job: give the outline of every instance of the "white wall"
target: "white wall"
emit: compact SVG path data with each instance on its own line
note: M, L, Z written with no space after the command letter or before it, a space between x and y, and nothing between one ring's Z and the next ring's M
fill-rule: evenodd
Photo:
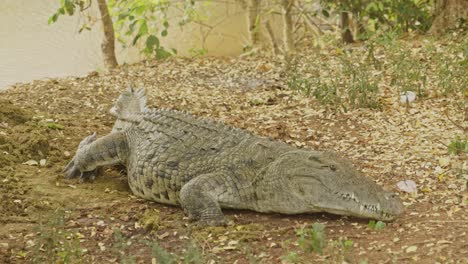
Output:
M81 24L78 16L71 17L61 16L56 24L48 25L46 20L56 11L59 0L0 0L0 89L17 82L26 82L37 79L72 75L76 76L83 75L91 71L103 68L100 46L102 33L98 22L91 31L84 31L79 35L78 30ZM207 29L196 25L185 27L181 29L173 23L168 36L162 40L165 46L177 48L179 55L190 56L189 48L199 48L204 43L209 55L236 55L242 52L242 47L247 38L245 31L245 15L240 8L232 5L212 5L204 8L210 19L209 24L216 25L215 30L211 31L208 38L203 43L202 32ZM122 50L117 44L117 55L119 63L132 63L138 61L140 57L136 49L130 50ZM173 20L178 21L177 16L173 14ZM96 13L96 10L90 11Z

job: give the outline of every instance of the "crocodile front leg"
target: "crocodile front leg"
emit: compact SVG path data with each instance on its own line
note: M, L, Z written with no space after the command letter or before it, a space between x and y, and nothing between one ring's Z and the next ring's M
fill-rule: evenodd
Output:
M89 179L89 178L94 179L94 172L99 166L112 165L120 163L125 163L128 151L128 148L125 134L120 132L110 134L96 140L96 133L83 139L80 143L77 151L74 157L64 169L67 178L73 178L79 176L80 180Z
M208 226L227 225L219 203L219 197L225 190L226 186L222 184L223 175L221 174L212 173L199 176L186 183L181 189L180 194L180 202L182 207L191 221L196 221L197 225L204 226L210 225Z

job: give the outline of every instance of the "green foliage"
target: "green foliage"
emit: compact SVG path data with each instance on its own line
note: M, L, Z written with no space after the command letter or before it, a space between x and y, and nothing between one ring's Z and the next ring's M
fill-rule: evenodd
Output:
M386 226L386 224L384 222L380 221L370 220L368 224L368 226L370 229L377 230L381 230L385 228Z
M367 63L352 62L350 58L346 56L342 56L342 61L344 69L345 77L351 81L344 82L345 90L347 91L348 99L350 103L352 108L368 108L377 109L381 108L378 95L379 90L376 77L370 75L370 69Z
M136 263L135 257L129 254L129 247L131 244L131 242L126 240L126 238L124 237L119 229L114 229L114 240L115 242L113 248L114 253L118 256L119 260L119 263L124 264L131 264Z
M203 48L191 48L189 51L192 57L193 58L194 58L208 54L206 53L209 51Z
M63 130L64 128L64 126L63 125L52 122L47 122L49 123L45 123L45 126L50 129L55 130Z
M287 263L299 263L301 259L298 253L293 251L289 252L288 251L287 255L281 257L282 261L286 262Z
M462 138L459 136L456 137L456 138L451 141L447 148L449 153L459 155L463 153L468 153L468 137Z
M329 83L325 81L323 81L319 78L317 78L316 81L315 86L315 90L313 91L313 95L318 101L324 105L341 105L341 99L338 95L338 89L339 83L337 83L334 79Z
M127 43L126 39L131 38L131 45L135 46L143 42L142 53L153 56L159 59L163 59L178 53L173 49L168 50L161 45L160 38L168 35L169 26L170 26L167 15L168 11L171 6L171 1L165 0L158 1L148 0L132 0L126 1L110 0L108 3L111 14L114 18L114 27L116 30L116 36L119 41L125 47Z
M33 263L81 263L84 251L81 249L79 238L76 232L67 230L65 224L65 211L62 209L57 209L53 215L48 219L44 221L41 221L36 230L37 234L37 238L34 245L31 250L31 259Z
M91 0L60 0L60 6L57 10L48 20L48 24L51 24L56 22L61 15L65 15L65 14L70 16L74 15L75 12L78 7L80 11L82 11L88 8L91 2Z
M201 250L200 249L199 245L195 242L197 241L191 241L183 257L184 261L184 263L191 264L199 264L206 263L205 259Z
M338 13L342 11L346 11L351 13L357 21L360 28L358 33L362 34L357 38L367 38L376 33L389 31L406 32L413 30L424 32L429 29L432 21L431 13L433 6L433 1L427 0L367 0L353 0L347 1L325 0L321 0L321 4L324 8L323 13L327 18L330 13Z
M288 88L292 90L298 91L308 96L311 94L313 88L312 83L313 82L309 79L304 77L298 70L297 64L293 63L290 70L288 71L288 75L287 84Z
M391 85L398 86L401 92L413 91L416 92L419 97L427 96L427 88L428 74L427 72L429 68L428 62L423 60L419 57L412 54L411 50L410 50L397 44L389 53L392 62L391 73Z
M157 263L166 264L170 264L177 263L177 260L175 256L161 247L157 241L153 242L154 243L146 242L147 246L151 246L151 257L155 258ZM195 241L191 241L182 257L183 263L192 264L199 264L206 263L203 254L198 245Z
M178 25L182 26L188 23L198 16L194 6L196 1L180 1L180 2L165 0L130 0L126 1L112 0L107 1L110 14L113 18L116 37L119 42L125 47L129 46L128 41L133 46L138 46L145 55L152 56L158 59L163 59L178 53L175 49L167 49L161 45L161 38L168 36L170 25L168 18L169 9L172 7L182 12ZM56 12L49 17L48 22L50 24L57 22L59 17L65 15L74 16L77 12L84 13L94 2L90 0L60 0L60 6ZM81 27L79 31L90 30L96 20L85 14L86 19Z
M327 259L332 263L353 263L357 262L353 258L352 249L354 244L352 240L340 238L336 240L326 240L325 231L325 225L318 223L314 223L310 228L303 227L295 232L298 237L297 243L304 253L316 253L322 255L325 253ZM303 263L306 257L301 255L296 251L288 251L287 254L281 257L282 261L288 263ZM311 258L307 255L307 259Z
M434 62L436 63L436 67L435 71L438 85L444 95L451 95L460 92L464 97L468 96L468 75L466 74L468 70L468 61L466 58L468 55L468 41L464 38L459 45L450 45L446 47L446 50L440 51L434 51ZM454 40L456 44L459 40Z
M315 252L319 254L323 254L323 250L326 245L325 226L319 223L314 223L311 228L302 228L296 232L299 236L298 243L302 250L309 253L311 252Z
M175 258L172 254L168 252L163 248L161 247L157 241L155 241L151 246L151 256L156 259L157 264L158 263L167 264L171 264L176 263L176 259Z
M343 53L339 56L342 72L336 72L336 69L326 65L311 65L307 67L318 69L317 68L331 75L331 78L323 78L320 72L315 72L313 77L306 77L298 68L297 63L290 67L287 78L287 84L288 88L302 93L307 96L313 95L319 102L325 105L330 105L336 107L341 107L346 111L348 107L353 108L365 108L380 109L381 105L379 98L378 78L371 75L369 64L366 62L352 62L352 60L347 54Z
M353 240L339 238L341 239L330 241L329 245L328 246L328 250L330 253L330 262L333 263L356 263L355 259L353 258L354 254L353 255L351 251L354 244Z

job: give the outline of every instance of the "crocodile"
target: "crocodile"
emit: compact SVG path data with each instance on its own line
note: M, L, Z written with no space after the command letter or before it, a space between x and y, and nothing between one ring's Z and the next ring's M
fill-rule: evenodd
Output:
M117 119L111 133L100 138L94 133L81 141L74 157L64 169L67 178L77 177L81 180L94 179L96 168L107 165L121 164L126 167L129 187L135 196L161 203L182 206L189 219L201 225L221 225L226 223L221 208L244 209L267 213L272 212L285 214L315 213L320 212L386 221L392 221L404 212L404 206L396 193L386 191L379 185L359 172L345 159L333 152L299 149L282 142L258 136L246 131L204 118L196 117L185 112L168 109L151 109L146 106L147 99L143 88L137 89L129 88L123 91L110 111Z

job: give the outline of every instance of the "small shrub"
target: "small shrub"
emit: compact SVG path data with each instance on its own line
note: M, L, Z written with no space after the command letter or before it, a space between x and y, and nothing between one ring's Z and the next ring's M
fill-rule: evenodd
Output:
M126 238L124 237L119 229L114 229L114 237L115 243L113 249L114 253L118 256L119 260L119 263L126 264L131 264L136 263L135 257L129 254L128 250L130 245L131 245L131 242L126 240Z
M199 264L206 263L203 253L200 249L199 245L195 242L197 241L191 241L183 257L184 261L184 263L191 264Z
M345 77L347 77L344 83L344 87L348 97L349 103L352 108L368 108L377 109L381 108L381 102L380 104L378 93L379 93L378 82L377 78L370 75L371 70L367 64L359 63L358 62L354 63L345 54L341 59L344 70Z
M311 252L315 252L319 254L323 254L323 250L326 245L325 226L319 223L314 223L311 228L304 229L300 229L297 233L299 236L298 243L302 250L309 253Z
M456 138L452 140L450 144L447 146L448 150L449 153L458 155L464 153L468 153L468 137L466 138L462 138L458 136Z
M166 264L170 264L177 263L177 262L174 256L159 245L159 243L155 241L155 242L151 244L149 242L147 243L150 247L151 245L151 255L155 260L156 258L156 263Z
M307 96L310 96L313 87L312 85L312 81L301 74L298 70L297 64L294 64L291 69L290 71L289 69L288 76L287 85L289 89L300 92Z
M58 209L49 219L40 222L36 229L38 235L31 252L32 263L81 263L84 252L80 245L79 237L77 235L73 230L67 230L65 227L65 211L62 209Z
M329 243L328 249L330 253L331 263L356 263L355 259L353 258L354 256L351 251L354 244L352 240L344 239L337 239L339 240L334 240Z
M341 99L338 95L338 91L337 88L338 86L336 82L332 82L331 84L324 82L319 79L317 79L315 87L316 87L314 91L313 90L313 95L318 101L324 105L331 105L335 106L337 105L341 105Z
M381 230L385 228L386 226L386 224L384 222L380 221L370 220L368 224L368 227L374 230Z
M301 259L297 252L291 251L292 252L288 252L287 255L281 257L282 261L286 262L287 263L299 263Z

